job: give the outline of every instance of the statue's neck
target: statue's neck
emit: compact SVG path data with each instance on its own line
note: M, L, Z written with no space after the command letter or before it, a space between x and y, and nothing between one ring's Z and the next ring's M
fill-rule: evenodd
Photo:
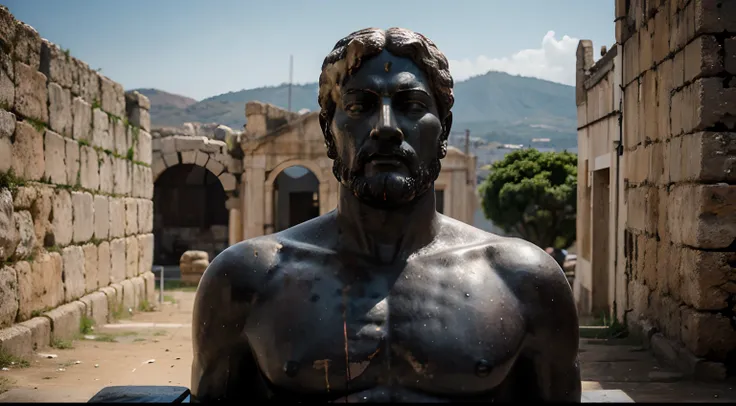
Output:
M353 195L351 191L341 185L337 210L337 219L340 232L341 244L350 251L373 257L385 263L406 259L410 254L433 241L438 231L438 216L436 211L434 187L407 205L388 210L379 209L369 206Z

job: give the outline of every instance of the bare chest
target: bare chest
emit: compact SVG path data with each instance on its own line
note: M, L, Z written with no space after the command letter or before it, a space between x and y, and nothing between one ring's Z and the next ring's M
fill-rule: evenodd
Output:
M522 346L526 331L520 305L502 279L485 264L471 260L463 263L424 261L409 264L401 269L377 270L349 279L344 278L351 270L306 263L290 264L273 271L274 275L255 306L246 327L246 334L260 368L274 385L302 392L353 391L381 385L395 385L434 393L475 394L491 390L499 384L509 372Z

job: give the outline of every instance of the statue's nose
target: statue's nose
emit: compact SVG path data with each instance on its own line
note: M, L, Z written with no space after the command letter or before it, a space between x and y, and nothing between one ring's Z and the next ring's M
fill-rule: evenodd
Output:
M379 119L375 128L371 131L370 135L372 139L400 144L404 140L403 132L398 127L391 104L391 100L384 100L380 107Z

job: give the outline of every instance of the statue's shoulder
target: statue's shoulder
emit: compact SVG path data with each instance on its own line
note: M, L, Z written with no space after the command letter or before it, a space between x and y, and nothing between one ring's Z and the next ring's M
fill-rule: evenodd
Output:
M229 291L245 293L250 292L255 292L262 283L267 274L268 270L276 259L276 255L279 249L278 240L270 235L250 239L234 244L223 251L214 258L202 276L198 289L198 296L219 295L224 291Z

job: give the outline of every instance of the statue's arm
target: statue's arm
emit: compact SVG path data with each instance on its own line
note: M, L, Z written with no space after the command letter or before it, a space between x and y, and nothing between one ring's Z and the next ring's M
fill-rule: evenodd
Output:
M242 253L244 248L241 243L227 249L215 258L202 276L195 298L192 326L193 358L191 381L192 400L202 402L254 399L258 398L258 390L259 374L257 365L247 341L242 332L249 313L250 304L254 294L253 270L258 264L250 263Z
M536 275L528 280L534 291L533 300L529 300L527 310L532 328L532 335L530 342L535 378L540 400L547 402L581 402L581 379L578 359L579 337L579 323L573 295L566 277L557 262L550 256L540 249L537 249L537 255L532 258L531 269Z

